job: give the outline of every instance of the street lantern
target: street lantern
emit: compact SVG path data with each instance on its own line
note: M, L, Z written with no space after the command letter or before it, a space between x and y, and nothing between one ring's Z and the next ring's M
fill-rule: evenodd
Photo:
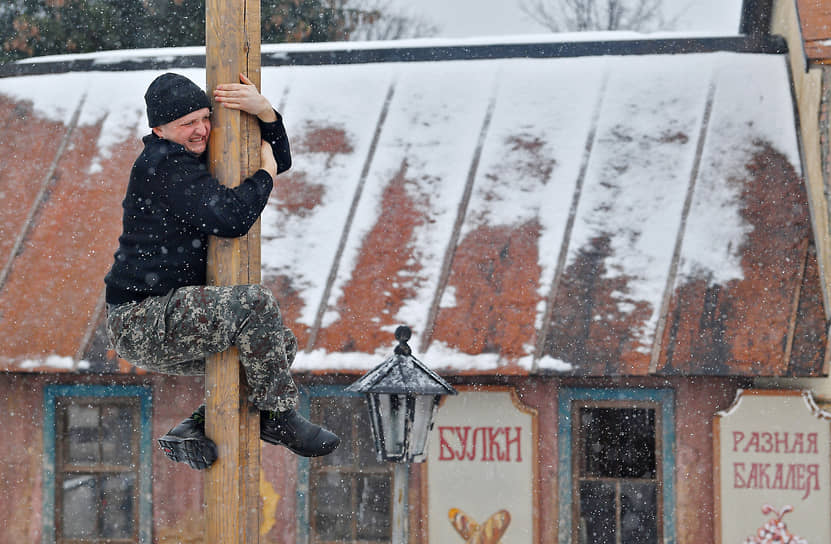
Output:
M395 332L395 338L399 343L390 357L347 388L347 391L365 394L367 398L372 432L378 461L394 461L392 544L406 544L408 540L408 484L410 463L424 461L427 440L440 399L441 395L456 395L457 391L434 372L413 356L407 342L411 336L411 330L405 326L399 326Z
M456 395L457 391L437 374L412 355L411 349L407 343L411 336L411 330L405 326L399 326L395 332L395 338L399 343L390 357L347 388L347 391L362 393L367 396L372 431L378 460L400 463L420 462L424 460L427 440L441 396L446 395Z

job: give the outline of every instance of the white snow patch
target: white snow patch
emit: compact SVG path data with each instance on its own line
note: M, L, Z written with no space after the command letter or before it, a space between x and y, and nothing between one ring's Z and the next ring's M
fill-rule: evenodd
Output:
M439 306L441 308L452 308L456 307L457 303L456 294L456 286L452 285L447 285L441 299Z
M422 355L415 355L431 369L438 371L453 371L457 370L486 371L490 371L497 370L500 365L500 357L496 354L489 353L485 354L473 355L463 353L441 341L433 341L426 352Z
M57 369L72 370L76 368L74 359L72 357L55 355L53 354L41 359L28 359L21 362L18 367L22 369L30 369L46 367Z
M786 156L799 175L801 169L789 87L784 84L788 77L785 57L758 55L749 56L722 53L715 55L719 60L714 77L715 95L699 173L683 241L678 283L695 278L708 278L711 284L723 284L744 278L741 263L743 242L753 228L740 215L742 186L734 180L748 177L746 166L756 150L755 141L767 142Z
M383 362L388 355L380 351L373 354L358 352L329 352L320 349L309 352L299 352L292 366L292 371L347 370L370 370Z
M562 372L570 371L574 369L574 365L563 360L546 355L537 361L537 369L542 370L550 370Z

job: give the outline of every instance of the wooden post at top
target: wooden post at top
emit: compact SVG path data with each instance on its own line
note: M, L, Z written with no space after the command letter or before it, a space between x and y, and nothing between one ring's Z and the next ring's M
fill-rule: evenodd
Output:
M206 434L217 443L219 459L205 474L206 523L205 542L228 544L250 544L259 542L260 498L259 494L260 462L259 419L257 409L248 402L248 388L236 348L208 358L206 373ZM260 0L206 0L206 53L207 91L210 97L218 83L239 83L239 73L243 73L260 88ZM208 150L208 160L211 173L226 185L235 186L260 167L260 136L258 122L250 115L218 106L213 108L212 129ZM207 275L209 286L260 283L260 222L258 221L245 237L233 239L211 238L208 251Z

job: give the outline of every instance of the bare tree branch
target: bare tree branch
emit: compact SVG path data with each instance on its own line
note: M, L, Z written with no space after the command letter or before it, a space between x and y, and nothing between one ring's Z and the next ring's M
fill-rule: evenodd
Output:
M671 20L665 19L662 8L662 0L521 0L520 9L530 18L553 32L601 30L626 30L641 31L670 30L677 22L677 17Z
M370 19L365 19L362 24L358 24L350 33L349 39L353 41L359 40L363 41L374 40L389 40L436 36L441 28L426 18L413 14L406 10L392 8L390 0L347 0L348 5L353 9L366 13L378 13L377 17Z

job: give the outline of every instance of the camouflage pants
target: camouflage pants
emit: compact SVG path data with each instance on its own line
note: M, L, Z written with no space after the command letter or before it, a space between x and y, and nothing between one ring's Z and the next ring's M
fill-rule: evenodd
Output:
M295 407L297 402L297 389L288 370L296 354L296 337L283 324L278 304L269 289L261 285L240 285L226 287L188 286L173 290L165 296L149 297L141 301L118 305L110 308L107 323L108 338L118 355L136 366L157 372L184 375L205 374L205 356L236 346L251 392L249 399L259 410L283 410Z

